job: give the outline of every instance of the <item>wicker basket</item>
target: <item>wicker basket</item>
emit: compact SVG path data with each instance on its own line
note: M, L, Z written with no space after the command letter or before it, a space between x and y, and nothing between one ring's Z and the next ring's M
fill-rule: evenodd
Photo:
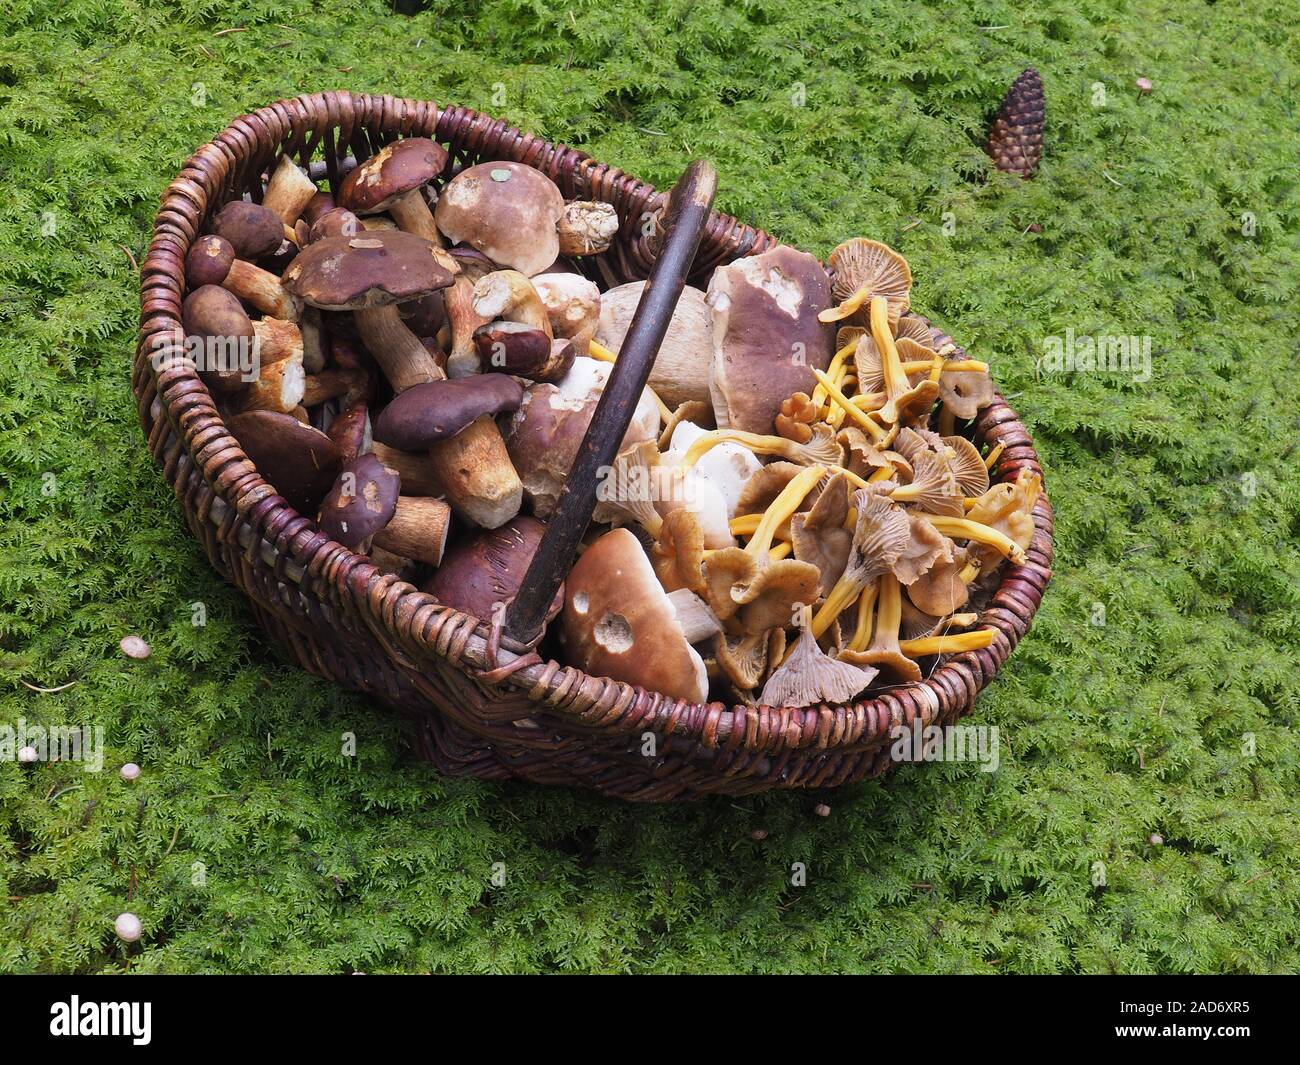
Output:
M639 219L663 206L657 190L570 148L545 142L479 112L387 96L327 92L279 102L237 119L189 160L164 195L141 278L141 323L132 384L147 441L213 566L245 594L260 625L306 669L391 706L412 719L417 748L443 772L577 786L635 801L669 801L715 793L737 795L777 788L829 787L877 775L889 768L892 727L950 723L968 712L1029 627L1050 577L1053 514L1045 494L1037 502L1027 564L1006 567L979 620L1000 633L989 648L944 659L923 681L852 705L787 708L688 704L532 656L498 658L487 625L441 604L323 536L311 518L299 515L264 481L228 432L204 384L186 362L155 367L155 340L179 328L184 256L212 213L247 191L260 200L264 174L283 152L335 183L344 157L365 158L396 137L425 135L450 146L450 174L481 160L510 159L536 167L554 180L566 196L607 200L627 222L600 269L610 285L646 277L654 261L655 236L645 237ZM1004 445L994 480L1012 480L1022 468L1042 473L1029 435L1000 395L971 426L976 443ZM771 248L776 239L715 211L709 218L690 279L701 284L715 265ZM645 733L655 733L654 757L643 756Z

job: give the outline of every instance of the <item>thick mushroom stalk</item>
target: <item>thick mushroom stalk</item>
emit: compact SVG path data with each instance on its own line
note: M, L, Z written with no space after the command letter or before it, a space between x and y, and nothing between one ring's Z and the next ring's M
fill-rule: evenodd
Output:
M359 215L373 215L388 211L399 229L419 236L438 246L443 246L443 239L423 194L423 188L441 172L448 160L448 151L428 138L405 138L386 145L374 156L362 163L345 178L339 190L339 203Z
M214 234L201 237L195 242L186 256L185 267L187 284L193 289L209 284L222 286L263 313L283 320L296 320L301 314L302 304L272 273L236 257L233 246L225 239Z
M274 211L286 225L292 226L301 216L308 204L319 192L314 183L292 161L288 156L283 156L268 182L261 205Z
M572 257L598 254L608 250L619 229L619 220L614 205L599 201L571 201L566 206L557 224L559 255Z
M522 324L545 333L549 341L553 335L546 305L529 278L516 270L503 270L486 274L475 284L472 295L474 313L490 320L505 320Z
M430 352L402 320L396 303L377 307L354 310L354 317L361 339L380 366L396 393L401 393L417 385L440 379L445 376Z

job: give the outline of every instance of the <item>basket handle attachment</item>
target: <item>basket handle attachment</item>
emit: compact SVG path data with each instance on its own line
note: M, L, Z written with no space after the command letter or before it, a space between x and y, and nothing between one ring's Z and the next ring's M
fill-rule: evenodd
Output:
M627 431L678 302L712 208L717 182L716 170L704 160L695 160L688 166L670 193L663 221L664 231L658 256L650 272L617 359L516 598L507 606L504 637L522 647L532 648L541 637L548 608L572 564L576 549L592 517L600 478L610 468Z

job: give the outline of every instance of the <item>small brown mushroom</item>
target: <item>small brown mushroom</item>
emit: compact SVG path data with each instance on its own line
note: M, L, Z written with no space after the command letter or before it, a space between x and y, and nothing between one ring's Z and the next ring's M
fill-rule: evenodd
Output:
M485 374L466 379L433 381L407 390L387 405L374 424L374 438L390 446L409 451L427 450L434 475L456 512L474 524L494 529L518 514L524 490L494 421L495 414L518 410L524 393L518 382L505 374Z
M330 440L338 447L344 463L349 463L359 456L370 452L372 448L372 432L368 405L364 402L357 402L346 408L332 420L325 431ZM413 487L413 495L436 494L423 492Z
M548 339L553 336L547 308L529 278L516 270L501 270L486 274L475 284L472 294L473 308L476 314L489 320L505 320L520 323L545 333Z
M483 373L501 372L539 382L555 382L561 380L568 372L576 355L572 341L561 339L553 340L540 330L519 322L498 320L479 327L473 334Z
M258 343L254 326L239 299L227 289L217 285L202 285L191 291L182 304L182 325L187 337L187 348L202 348L190 352L202 379L215 392L233 394L243 389L250 381L254 372L253 356Z
M589 674L608 677L695 704L707 699L707 674L702 657L693 649L673 604L664 591L636 537L624 529L615 529L599 537L582 555L566 578L561 637L570 661Z
M817 594L823 597L829 594L847 564L854 532L844 527L848 514L848 480L843 474L836 474L825 483L817 500L808 512L794 514L789 520L795 558L816 566L820 574Z
M264 313L285 320L296 320L301 312L301 302L286 289L275 275L237 257L230 242L213 233L196 239L185 257L186 282L192 290L205 285L220 285Z
M898 643L902 612L901 584L892 574L886 573L879 577L880 586L876 619L871 645L864 651L842 650L839 655L840 660L858 666L875 666L885 680L891 683L916 683L922 678L919 666L902 652Z
M285 239L285 225L276 213L263 205L235 199L224 206L211 222L211 232L229 241L238 259L251 261L264 258L277 252Z
M373 455L361 455L344 468L321 504L318 522L323 532L332 539L355 551L365 553L372 544L401 557L438 565L442 559L450 526L450 507L438 498L400 495L400 477Z
M813 635L819 637L859 595L862 589L885 573L889 573L907 548L911 535L907 512L875 493L859 489L852 498L857 514L852 544L846 566L814 618Z
M342 236L347 237L356 236L364 230L361 221L355 213L345 208L335 207L321 214L310 226L307 243L314 243L325 238Z
M834 275L833 294L838 306L821 314L822 321L835 321L851 318L874 296L882 296L888 301L888 320L894 324L910 307L911 270L904 257L887 245L864 238L853 238L838 245L831 253L828 262Z
M541 172L523 163L499 161L481 163L463 170L444 186L434 213L439 230L453 243L467 243L501 266L531 276L548 268L560 254L557 224L565 211L565 202L558 186Z
M441 174L449 158L447 150L439 144L426 138L412 137L391 142L348 174L341 184L337 198L339 204L360 216L390 212L399 229L415 234L441 246L442 238L423 193L423 188Z

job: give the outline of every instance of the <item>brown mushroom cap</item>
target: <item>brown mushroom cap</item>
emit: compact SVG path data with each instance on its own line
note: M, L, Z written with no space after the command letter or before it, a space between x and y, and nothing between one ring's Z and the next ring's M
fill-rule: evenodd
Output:
M430 292L449 286L454 280L448 255L430 241L410 233L393 230L368 232L355 236L326 237L308 246L290 264L281 279L285 287L311 305L327 310L350 310L374 308L416 299Z
M223 344L221 353L205 347L205 354L209 352L214 355L231 353L230 345L253 344L257 331L239 299L227 290L217 285L203 285L193 290L182 303L182 326L187 336L200 338L206 342L215 339ZM206 356L198 370L210 387L222 392L236 392L246 384L237 359L235 365L220 367L210 364Z
M820 703L845 704L870 684L879 671L873 667L863 667L833 659L822 652L812 631L810 611L804 611L807 617L791 655L769 677L758 699L760 704L775 707L804 707Z
M445 604L486 621L491 621L496 604L509 602L517 594L545 530L543 523L529 516L519 515L496 529L479 531L450 550L423 589ZM548 612L548 620L554 617L563 604L563 587L557 591Z
M811 368L825 371L832 357L833 328L819 321L817 315L830 302L830 283L824 270L814 257L782 244L760 255L742 258L715 270L707 293L713 319L713 355L710 390L718 427L771 435L782 403L796 391L811 394L818 384Z
M277 252L284 239L284 225L278 214L262 205L240 200L235 200L226 204L212 221L211 231L229 241L237 258L249 260L262 258Z
M707 698L707 673L702 658L688 643L671 601L663 590L637 538L625 529L615 529L598 538L581 556L567 577L562 617L562 639L571 661L590 674L609 677L696 704Z
M428 183L441 173L448 160L448 152L442 145L425 138L407 138L392 142L350 172L341 184L337 198L338 203L359 215L375 214L387 210L395 199Z
M438 227L451 243L468 243L498 264L531 276L548 268L559 255L559 239L556 226L566 207L558 186L541 172L520 162L484 162L462 171L443 188L434 212Z
M368 405L365 401L360 401L345 409L332 420L328 426L326 433L339 449L344 462L350 462L358 456L369 452L372 444L371 427Z
M324 433L301 423L293 415L256 409L227 419L226 426L261 474L289 504L300 513L309 516L316 513L320 501L333 485L342 465L339 449Z
M186 282L191 289L206 285L221 285L226 279L237 256L231 242L212 233L198 238L187 253L185 261Z
M562 379L570 369L576 356L574 341L560 338L552 339L543 331L518 322L499 320L484 324L474 331L474 339L482 369L486 374L497 370L537 382L553 382Z
M864 238L853 238L838 245L831 253L828 262L834 274L833 296L841 303L864 288L888 301L890 323L896 323L901 315L909 309L912 277L909 265L904 257L888 245Z
M360 234L364 229L359 218L354 212L342 207L335 207L319 215L309 228L308 243L315 243L329 237L348 237Z
M402 393L386 406L374 423L374 438L386 445L408 451L424 450L437 441L452 438L480 417L519 409L523 396L523 387L510 376L503 374L481 374L467 378L430 382L413 387Z
M364 550L372 536L387 525L395 512L400 492L400 479L397 472L384 466L375 456L367 454L356 458L345 467L321 504L318 522L323 532L333 540L353 550Z

